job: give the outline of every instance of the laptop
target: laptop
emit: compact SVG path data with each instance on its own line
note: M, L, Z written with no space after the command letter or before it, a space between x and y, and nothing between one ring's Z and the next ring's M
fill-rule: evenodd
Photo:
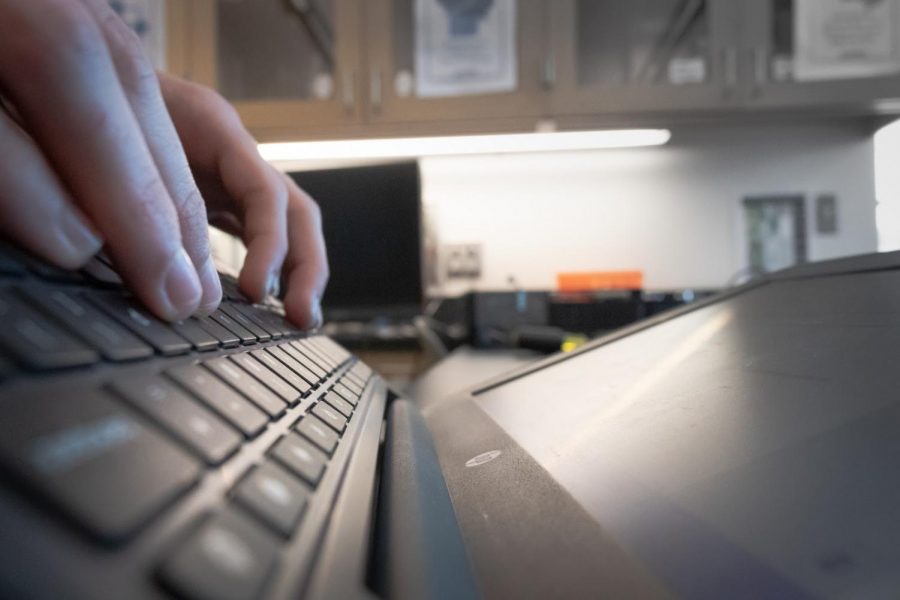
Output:
M328 337L297 331L287 323L277 302L251 306L225 275L226 301L214 316L170 325L156 321L127 295L107 263L76 273L62 272L7 251L0 262L0 596L35 598L636 598L649 597L726 598L896 597L900 586L900 479L896 467L900 438L895 357L900 354L900 253L873 255L795 268L619 331L572 353L550 357L461 392L411 399L395 394L378 374Z

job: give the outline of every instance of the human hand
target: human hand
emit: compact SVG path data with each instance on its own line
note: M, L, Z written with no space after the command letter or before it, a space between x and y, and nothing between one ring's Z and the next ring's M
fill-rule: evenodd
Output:
M247 247L247 255L239 280L242 291L256 301L268 294L276 294L282 283L286 286L284 304L288 317L302 327L312 327L323 322L319 302L329 276L319 209L315 202L288 177L277 171L260 157L254 140L245 129L233 107L213 90L163 74L159 74L162 92L198 185L205 199L210 221L215 226L242 239Z
M135 37L103 0L0 0L0 89L12 112L0 114L0 233L54 264L69 268L81 267L104 243L123 278L140 299L157 315L173 320L213 310L221 298L221 287L209 254L206 208L161 92L159 80ZM251 298L260 300L269 274L278 270L289 246L288 315L302 326L312 325L316 317L311 298L320 296L327 273L314 203L260 160L253 172L229 175L229 171L249 168L254 160L246 154L253 142L242 128L214 118L204 122L212 129L189 123L191 156L215 207L243 219L240 229L251 248L240 286ZM173 94L166 98L176 113L195 104L179 102L178 83L172 83ZM210 149L203 141L206 134L229 149ZM222 174L228 181L215 182L215 174ZM284 191L275 193L279 178Z

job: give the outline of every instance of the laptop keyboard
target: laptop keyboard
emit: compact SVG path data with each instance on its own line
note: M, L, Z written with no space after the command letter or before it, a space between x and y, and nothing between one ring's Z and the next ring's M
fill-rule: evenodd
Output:
M155 318L128 295L110 264L99 259L78 273L56 269L9 249L0 250L0 484L51 530L60 529L73 547L104 566L119 565L124 571L117 589L151 597L258 599L282 590L299 590L311 567L352 446L378 378L343 348L325 336L304 334L287 322L277 301L253 306L241 295L233 278L222 276L225 299L215 314L170 325ZM11 551L12 537L0 542L3 555ZM74 595L92 596L100 585Z

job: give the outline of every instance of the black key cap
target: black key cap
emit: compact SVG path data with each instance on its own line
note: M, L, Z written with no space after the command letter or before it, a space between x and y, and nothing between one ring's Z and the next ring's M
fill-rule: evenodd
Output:
M105 262L95 256L81 271L95 282L108 286L115 287L121 287L124 283L120 276Z
M332 391L326 394L324 398L325 402L326 402L342 414L349 419L353 411L353 405L342 399L339 395Z
M169 370L165 373L172 378L233 425L243 432L246 437L253 437L259 433L265 428L268 421L267 416L211 373L197 365L190 365Z
M312 388L305 380L291 370L274 356L265 350L256 350L249 352L252 356L288 383L300 393L305 396Z
M174 332L168 324L158 319L139 307L132 301L118 294L91 294L86 296L101 309L148 343L163 355L174 355L186 353L191 349L191 344Z
M138 410L146 415L200 456L207 464L214 465L221 463L239 447L243 440L241 435L208 410L198 404L184 393L161 377L153 376L144 376L136 379L132 378L113 383L111 389Z
M119 541L129 535L195 482L199 474L199 465L184 452L150 429L101 391L83 391L77 390L62 396L31 396L4 400L3 417L0 421L0 459L37 491L91 534L106 541Z
M241 344L241 340L237 336L220 325L209 317L191 318L203 329L218 340L221 345L225 348L237 347Z
M273 463L266 463L250 472L237 486L234 491L234 497L237 502L267 525L286 538L292 535L306 506L309 493L306 487L283 469Z
M287 403L293 406L301 397L300 392L295 389L273 372L259 362L248 353L241 353L229 357L229 359L242 368L271 390Z
M23 291L28 300L67 326L70 330L97 350L107 359L113 361L127 361L153 356L153 349L143 342L113 319L104 314L83 298L68 290L62 289L27 289Z
M190 318L183 321L175 322L171 324L173 330L190 343L197 351L209 351L219 348L219 341L212 335L200 326L198 320Z
M14 252L4 245L0 245L0 274L8 276L12 276L19 277L26 274L27 270L22 262L15 257Z
M266 318L267 312L253 305L236 303L231 305L233 309L239 311L245 316L266 331L270 335L272 340L280 340L284 335L279 329L268 322Z
M293 326L283 315L283 311L280 313L273 310L260 310L270 327L270 328L275 327L282 335L282 337L291 337L301 332L300 330Z
M342 433L346 427L347 421L341 414L324 402L319 402L312 408L311 412L318 417L338 433Z
M274 346L265 350L274 356L294 372L299 375L312 386L316 387L319 378L282 349L280 347Z
M306 352L300 347L296 346L296 342L289 342L279 346L295 358L299 362L312 372L320 381L326 379L330 371L324 368L320 367L318 363Z
M286 409L286 403L276 396L250 375L224 356L203 363L205 366L216 374L257 406L274 418L283 415Z
M229 510L222 514L206 520L193 532L166 559L158 572L162 583L180 597L196 600L252 600L261 596L277 565L278 542L274 536L242 514Z
M325 468L327 457L307 440L294 433L289 433L288 435L280 439L275 445L271 453L272 456L287 468L302 478L314 488L318 485Z
M306 353L316 358L319 364L322 365L325 370L330 372L336 369L340 362L335 360L320 350L320 348L308 339L295 341L306 351Z
M313 443L330 456L333 452L337 444L339 438L337 434L316 417L311 415L306 415L295 428L296 431Z
M4 356L0 354L0 381L4 381L14 375L16 371L14 364Z
M257 340L256 336L249 331L226 314L219 308L209 317L217 323L238 336L242 344L247 345L255 344Z
M345 400L354 406L358 405L359 396L350 390L340 382L334 386L333 390L341 396Z
M339 362L328 356L324 353L309 339L296 340L292 343L318 364L325 371L330 372L334 370L339 366Z
M28 254L22 253L21 257L30 271L42 278L53 281L65 283L79 283L85 281L85 277L79 272L65 269L49 264L38 258Z
M228 300L234 301L249 302L249 299L240 290L237 281L229 276L222 275L221 280L223 293L223 297Z
M271 340L271 335L263 328L251 320L240 311L236 310L232 304L224 303L220 306L220 310L253 334L257 338L259 342L266 342Z
M45 370L87 365L99 361L99 354L67 333L48 318L39 313L8 291L0 289L0 344L19 362L30 369Z
M362 395L363 388L355 383L349 378L345 376L341 381L343 385L358 397Z

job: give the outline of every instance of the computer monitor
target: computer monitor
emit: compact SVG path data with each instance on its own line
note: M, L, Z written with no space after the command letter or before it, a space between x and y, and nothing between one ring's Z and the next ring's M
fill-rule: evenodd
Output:
M320 205L331 276L322 303L325 318L330 321L369 321L380 318L407 319L420 313L423 298L421 210L419 169L416 161L380 165L309 171L289 172L290 177L312 196Z

